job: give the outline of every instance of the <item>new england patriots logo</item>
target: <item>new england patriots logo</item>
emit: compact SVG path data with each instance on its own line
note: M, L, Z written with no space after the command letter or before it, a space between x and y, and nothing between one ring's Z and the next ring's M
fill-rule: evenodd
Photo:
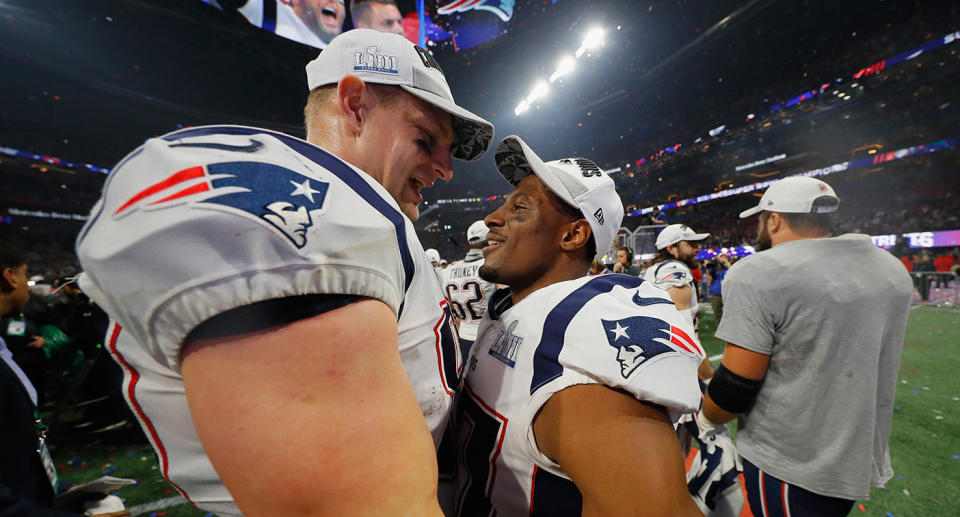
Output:
M610 346L618 349L617 359L620 364L623 378L627 378L644 362L666 353L685 353L689 355L703 357L704 353L684 331L658 318L639 316L612 321L601 319Z
M455 13L468 11L473 9L484 10L491 12L497 15L501 20L505 22L511 19L515 3L515 0L455 0L444 6L438 8L437 13L443 15L449 15Z
M119 218L139 210L164 208L186 202L221 205L247 213L280 232L298 248L305 247L307 240L307 230L313 223L310 213L322 208L329 185L286 168L262 162L226 162L188 168L177 172L135 194L113 213L113 218Z

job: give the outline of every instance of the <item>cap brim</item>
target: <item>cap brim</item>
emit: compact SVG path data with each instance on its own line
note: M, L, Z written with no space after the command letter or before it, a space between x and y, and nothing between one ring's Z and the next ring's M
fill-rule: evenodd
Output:
M472 161L480 158L489 148L494 136L494 127L490 122L438 95L405 85L398 85L407 92L452 115L453 119L454 141L451 145L451 153L454 158L466 161Z
M739 218L741 219L749 217L764 210L759 206L757 206L744 211L739 214Z
M691 241L697 241L705 239L709 237L711 233L699 233L692 236L694 237L684 239L684 240Z
M517 185L523 178L530 174L534 174L555 194L562 200L571 206L577 208L578 204L569 194L563 184L535 152L519 137L515 135L509 135L497 146L495 159L497 168L503 177L513 185Z

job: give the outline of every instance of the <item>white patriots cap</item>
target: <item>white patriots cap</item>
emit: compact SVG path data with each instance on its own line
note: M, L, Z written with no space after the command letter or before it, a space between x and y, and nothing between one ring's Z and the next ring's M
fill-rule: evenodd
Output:
M490 146L495 131L491 123L456 104L441 68L434 58L425 50L413 44L401 35L381 32L371 29L355 29L339 35L332 40L316 59L306 65L308 86L311 91L320 86L338 83L345 75L354 75L369 83L399 86L407 92L453 116L454 141L451 146L451 153L454 158L470 161L480 158Z
M425 249L425 253L430 262L434 265L438 265L441 259L439 253L436 249Z
M555 194L566 203L579 210L590 225L596 246L597 257L601 257L608 252L620 227L624 213L622 201L616 191L614 181L593 162L584 158L567 158L544 163L519 136L512 135L505 138L498 146L495 158L498 171L514 186L528 175L533 173Z
M768 187L757 206L741 212L739 218L746 218L763 211L787 213L832 213L838 211L839 199L832 187L826 183L816 178L805 176L795 176L779 180Z
M489 230L483 220L477 220L468 227L467 232L467 241L471 244L487 240L487 235Z
M711 234L707 233L697 233L691 228L682 224L671 224L664 228L658 235L655 243L656 249L661 250L668 246L676 244L682 241L696 241L706 239Z

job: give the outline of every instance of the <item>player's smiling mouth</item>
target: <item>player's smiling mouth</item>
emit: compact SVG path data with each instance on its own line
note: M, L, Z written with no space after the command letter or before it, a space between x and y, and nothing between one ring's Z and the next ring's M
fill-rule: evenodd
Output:
M337 13L335 9L328 7L323 7L322 9L321 7L321 12L322 16L331 18L335 21L337 17Z

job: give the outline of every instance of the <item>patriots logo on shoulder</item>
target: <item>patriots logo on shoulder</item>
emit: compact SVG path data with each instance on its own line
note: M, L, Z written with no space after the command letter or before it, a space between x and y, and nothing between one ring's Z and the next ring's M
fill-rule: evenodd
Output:
M618 349L617 359L620 364L622 376L625 380L643 363L663 354L672 353L703 357L704 353L682 329L672 326L667 322L657 318L641 316L636 316L612 321L601 319L610 346Z
M311 213L323 207L329 184L277 165L260 162L225 162L192 167L181 170L133 195L114 212L113 217L120 218L140 210L161 209L185 203L198 203L219 205L241 211L254 217L282 234L298 248L305 247L307 240L307 229L313 225Z

